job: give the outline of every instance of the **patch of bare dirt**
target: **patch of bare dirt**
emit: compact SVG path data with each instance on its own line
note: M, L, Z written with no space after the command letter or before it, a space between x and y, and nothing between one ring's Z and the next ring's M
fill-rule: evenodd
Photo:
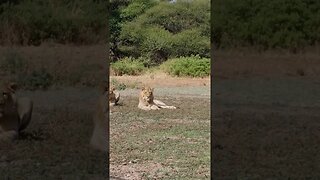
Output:
M136 84L138 87L144 85L148 85L154 87L171 87L192 86L210 86L210 77L200 78L179 77L173 77L164 73L157 73L153 74L148 74L137 76L126 76L128 75L120 76L110 76L111 83L113 79L121 83L128 84Z
M162 165L159 163L153 163L139 164L134 162L130 162L128 163L123 163L122 165L118 165L110 164L110 168L111 176L120 178L124 179L137 180L143 179L144 174L145 175L147 176L158 177L160 178L161 175L157 174L157 171L162 168Z

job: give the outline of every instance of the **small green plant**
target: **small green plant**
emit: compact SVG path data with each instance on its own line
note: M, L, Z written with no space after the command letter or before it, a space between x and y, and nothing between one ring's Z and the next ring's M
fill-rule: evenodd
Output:
M44 69L39 69L41 70L36 70L31 73L26 75L21 73L21 74L18 75L18 83L26 89L32 90L39 89L46 89L51 86L53 82L53 78L51 74L50 74Z
M210 59L208 58L202 58L198 55L195 56L193 55L189 57L183 57L171 59L162 64L160 68L164 71L172 75L180 77L181 76L200 77L204 77L210 75Z
M11 74L16 74L14 73L21 72L25 67L24 60L21 55L14 51L10 51L6 53L3 58L4 58L1 62L0 66L2 70Z
M113 79L112 78L111 83L116 89L121 90L125 90L127 88L126 84L120 82L115 79Z
M120 60L113 63L111 63L111 67L115 74L115 75L120 76L125 75L123 74L130 75L139 75L145 70L144 63L137 60L133 58L129 57L125 57L125 58Z

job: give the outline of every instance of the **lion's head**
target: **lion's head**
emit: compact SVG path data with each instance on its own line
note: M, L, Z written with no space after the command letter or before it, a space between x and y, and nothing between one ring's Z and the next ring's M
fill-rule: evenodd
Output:
M141 90L140 97L141 98L146 102L148 103L152 103L154 98L153 93L154 88L152 88L148 86L147 87L143 87Z
M110 86L109 91L109 101L110 105L115 105L116 101L116 97L114 92L115 90L116 89L112 86Z
M16 99L15 92L17 88L17 84L13 82L9 82L11 83L3 83L0 90L1 90L0 101L0 118L4 116L4 114L9 113L16 110L17 107L16 106L17 101Z
M109 97L109 104L110 106L114 106L117 105L120 98L120 93L115 90L117 89L113 86L110 86L109 91L109 95L108 93Z

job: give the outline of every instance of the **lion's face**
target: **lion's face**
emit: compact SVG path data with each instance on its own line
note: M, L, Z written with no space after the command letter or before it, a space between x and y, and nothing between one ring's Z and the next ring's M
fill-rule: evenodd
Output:
M116 101L116 97L115 92L114 94L115 88L114 87L110 87L109 92L109 101L110 105L115 105Z
M153 95L153 91L154 89L150 87L143 87L141 93L142 98L147 102L151 103L152 101L153 103L153 97L154 99Z
M18 86L14 83L6 83L4 84L3 84L0 90L1 90L0 99L0 118L4 116L4 115L7 111L12 109L15 108L15 104L16 102L14 94L17 87Z

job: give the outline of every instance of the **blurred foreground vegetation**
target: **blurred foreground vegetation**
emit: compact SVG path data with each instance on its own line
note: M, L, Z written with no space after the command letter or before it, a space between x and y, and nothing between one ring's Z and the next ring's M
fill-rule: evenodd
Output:
M245 47L243 46L254 48L259 50L276 49L288 49L292 52L296 52L310 46L319 45L320 39L320 1L316 0L272 0L268 1L260 0L244 0L240 1L236 0L213 0L212 3L212 37L216 48L221 49Z

